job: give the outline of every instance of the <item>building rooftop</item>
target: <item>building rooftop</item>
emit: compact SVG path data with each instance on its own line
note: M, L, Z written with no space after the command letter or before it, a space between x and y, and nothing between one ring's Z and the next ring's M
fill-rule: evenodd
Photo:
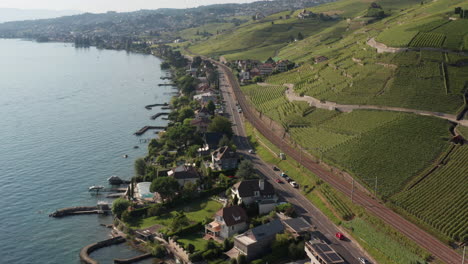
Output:
M285 225L292 230L297 233L301 233L310 230L311 226L304 218L300 217L298 218L294 218L283 220L284 225Z
M317 255L323 260L325 264L340 264L345 263L342 257L338 254L327 244L320 240L313 240L306 242L306 247Z
M226 207L219 210L216 214L217 215L223 217L223 219L227 226L232 226L241 223L246 222L248 218L246 213L244 209L240 206L234 205L235 206Z

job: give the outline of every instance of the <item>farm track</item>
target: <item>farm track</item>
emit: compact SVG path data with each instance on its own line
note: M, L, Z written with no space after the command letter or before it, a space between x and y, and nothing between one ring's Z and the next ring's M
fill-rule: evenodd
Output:
M443 119L459 124L463 126L468 127L468 120L457 120L457 115L448 114L444 113L427 111L412 109L396 107L381 106L371 105L349 105L339 104L335 102L321 101L313 97L307 96L300 96L294 93L293 89L294 85L292 84L284 84L288 88L285 93L286 98L290 101L304 101L317 108L325 109L329 110L333 110L337 109L343 112L350 112L354 110L373 110L388 111L401 112L412 113L425 116L430 116L439 118ZM261 85L267 85L269 84L262 83Z
M376 41L375 38L371 38L366 42L369 46L377 49L377 53L385 53L383 52L393 53L409 51L419 51L423 50L428 51L432 51L448 53L459 54L464 56L468 56L468 52L457 51L446 49L439 48L423 47L419 47L421 48L414 47L400 48L390 47L382 43Z
M429 251L432 255L446 263L455 264L461 263L462 257L456 252L448 246L385 206L379 201L369 196L361 190L358 189L354 191L353 200L358 204L362 206L388 224L396 229L422 247ZM277 135L272 132L269 125L259 118L241 91L238 83L234 76L228 67L215 61L214 62L224 70L231 85L234 91L235 96L243 111L245 118L266 138L278 147L282 149L285 154L297 161L302 158L302 165L341 192L351 198L351 183L342 180L325 169L311 159L306 155L301 155L301 150L283 142L283 138Z

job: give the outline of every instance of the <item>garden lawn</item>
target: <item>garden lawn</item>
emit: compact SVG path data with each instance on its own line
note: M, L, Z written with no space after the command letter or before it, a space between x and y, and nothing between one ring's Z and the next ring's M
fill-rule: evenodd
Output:
M208 242L207 240L203 239L203 235L200 233L196 233L188 235L180 237L179 236L178 242L183 244L185 247L189 245L187 244L193 244L195 247L196 251L202 251L204 250L206 245Z
M202 200L197 200L193 202L186 205L177 207L172 211L166 214L159 216L146 218L142 220L140 225L135 228L146 228L158 224L165 226L169 226L177 211L183 211L191 222L199 222L207 218L212 218L217 211L222 208L221 204L215 201L208 199L204 199Z

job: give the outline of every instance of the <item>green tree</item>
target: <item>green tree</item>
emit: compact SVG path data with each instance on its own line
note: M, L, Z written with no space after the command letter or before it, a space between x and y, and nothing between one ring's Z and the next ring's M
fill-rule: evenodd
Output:
M233 258L231 258L229 263L232 264L237 264L237 259Z
M290 243L288 247L288 255L290 259L294 260L301 259L305 257L304 244L304 242L302 241L296 244L294 243Z
M212 121L208 127L208 132L217 132L222 133L226 135L230 138L231 138L233 134L232 123L227 118L220 116L216 116Z
M249 160L243 160L240 164L237 171L235 176L240 179L249 179L256 178L255 170L253 165L251 161Z
M123 212L126 211L131 204L131 202L123 198L117 198L112 204L112 211L114 215L120 218Z
M176 216L172 219L172 221L170 225L171 230L175 232L186 226L188 226L190 223L189 219L187 217L184 212L176 212Z
M303 40L304 38L304 37L300 31L298 34L298 38L296 39L300 40Z
M175 193L179 190L179 186L178 181L171 177L159 177L152 181L150 188L150 192L157 192L161 195L162 199L172 199L175 195Z
M191 182L186 182L183 188L183 193L184 197L189 198L194 198L196 196L198 189L197 185Z
M164 155L160 155L156 158L156 162L162 166L165 166L166 164L166 157Z
M237 263L240 264L248 264L246 256L242 254L240 254L237 259Z
M230 139L225 135L223 135L223 136L220 140L218 144L218 147L229 146L230 148L233 144L232 140Z
M282 257L284 256L285 258L288 254L288 247L290 243L290 237L289 235L285 233L286 234L277 234L275 240L272 244L272 250L276 256Z
M210 100L207 105L207 110L209 111L211 115L215 115L214 114L216 107L213 101L211 100Z
M195 117L195 114L192 108L188 106L187 107L183 107L183 108L177 111L177 122L182 122L186 119Z
M259 83L263 82L263 77L261 76L256 76L253 78L253 82L255 83Z
M188 252L191 254L195 251L195 246L193 244L189 243L187 247Z
M202 146L198 145L191 145L187 150L187 155L191 157L192 158L193 158L197 157L198 153L198 149Z
M134 166L135 172L137 176L144 176L146 173L146 163L144 159L143 158L139 158L135 160Z
M163 245L157 244L152 248L151 253L154 257L158 258L162 258L166 255L166 251Z

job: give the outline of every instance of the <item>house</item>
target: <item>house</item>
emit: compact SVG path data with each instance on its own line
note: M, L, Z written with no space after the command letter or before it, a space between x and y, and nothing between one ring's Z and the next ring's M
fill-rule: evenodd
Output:
M283 225L279 219L273 221L263 225L261 225L249 230L242 234L234 237L234 249L240 254L245 255L248 261L258 258L270 252L272 243L275 239L277 234L283 233L284 229Z
M313 239L305 243L305 251L307 255L311 260L311 264L341 264L345 263L342 257L337 253L325 242L318 239Z
M190 121L190 123L191 125L196 127L198 132L202 133L206 133L209 125L211 122L212 121L208 118L203 118L204 117L200 118L196 118Z
M232 196L235 197L235 195L240 203L238 204L243 203L247 205L257 202L272 200L276 203L278 199L276 195L275 190L272 184L268 180L260 179L254 179L252 180L247 180L241 181L235 184L231 189Z
M209 111L204 105L201 109L197 110L195 114L195 118L200 119L205 119L210 117L211 115L210 111Z
M242 70L239 74L239 75L241 81L246 80L250 80L250 72Z
M205 233L216 240L223 240L241 232L245 231L248 227L247 221L248 219L247 214L244 209L237 205L233 205L235 206L226 207L219 210L215 215L214 221L206 225L205 226Z
M288 67L289 61L285 60L280 60L282 61L279 61L276 65L275 69L279 72L284 72L288 70Z
M254 68L250 70L250 76L253 80L253 78L260 75L260 70L258 68Z
M216 149L218 147L219 143L219 142L224 135L223 133L215 132L207 132L203 134L203 136L204 144L202 148L200 148L197 150L200 155L206 155L210 153L210 150Z
M314 60L316 64L319 63L323 62L328 60L328 58L324 56L319 56L314 59Z
M207 92L205 93L204 93L193 96L193 99L200 102L202 104L206 104L210 101L211 101L215 102L216 98L214 94L211 92Z
M187 182L190 182L194 184L200 179L200 175L196 169L195 167L185 165L181 165L177 167L176 167L168 172L168 176L173 178L177 180L180 186L184 186Z
M259 69L260 73L260 75L269 75L273 72L274 68L273 64L267 63L260 65L258 69Z
M306 234L312 230L312 227L304 218L300 217L298 218L291 218L283 220L282 221L285 228L287 232L291 233L294 237L298 237L303 235Z
M312 12L305 9L299 13L298 16L299 19L305 19L310 17L314 14Z
M215 150L212 154L212 163L211 165L212 169L220 171L227 170L236 169L238 165L239 158L237 154L237 153L227 146L225 146Z

